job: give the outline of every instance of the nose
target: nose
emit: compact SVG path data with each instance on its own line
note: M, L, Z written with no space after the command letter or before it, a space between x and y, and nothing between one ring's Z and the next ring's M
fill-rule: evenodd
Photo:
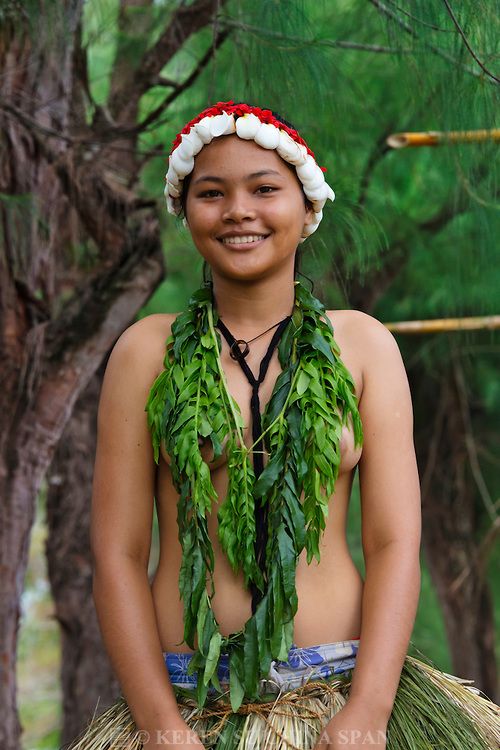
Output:
M246 192L235 191L235 193L226 197L222 219L227 222L238 223L247 220L254 220L256 217L255 207L252 205L251 198Z

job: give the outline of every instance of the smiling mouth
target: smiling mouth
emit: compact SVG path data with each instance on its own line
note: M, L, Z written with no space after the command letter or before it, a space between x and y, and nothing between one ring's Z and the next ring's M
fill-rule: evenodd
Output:
M231 236L220 238L220 241L224 244L237 245L257 243L258 242L265 239L268 235L255 234L254 235Z

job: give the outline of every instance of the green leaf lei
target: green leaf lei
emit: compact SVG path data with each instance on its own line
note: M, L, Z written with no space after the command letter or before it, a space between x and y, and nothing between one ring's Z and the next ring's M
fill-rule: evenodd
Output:
M298 605L295 581L297 558L305 546L308 565L313 558L320 559L319 544L339 469L342 426L352 421L356 446L362 443L362 429L352 377L340 358L330 322L321 303L297 281L292 319L284 332L277 351L282 369L263 415L263 433L269 461L256 482L251 459L252 446L244 445L242 417L238 405L229 393L220 358L221 346L211 288L206 286L197 291L190 300L187 311L180 314L172 325L172 335L167 339L164 369L154 382L146 406L156 462L162 442L170 457L173 481L179 495L177 521L182 558L178 584L184 607L184 640L194 652L188 672L197 672L197 703L204 706L210 685L221 691L216 669L221 652L229 654L231 705L235 712L245 697L253 701L258 696L259 680L268 674L272 659L287 660L293 637L293 624ZM246 587L252 581L264 596L242 630L224 637L221 633L210 604L214 594L214 555L206 520L217 497L208 466L200 453L200 439L210 439L215 461L225 448L228 458L228 493L218 510L218 539L235 572L242 571ZM265 571L261 571L255 559L255 502L268 504L268 530Z

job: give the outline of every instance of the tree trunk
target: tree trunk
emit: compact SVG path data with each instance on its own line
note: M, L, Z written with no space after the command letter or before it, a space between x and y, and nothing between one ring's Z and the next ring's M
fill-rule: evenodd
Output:
M89 534L89 526L93 463L95 454L97 409L102 372L98 371L77 402L60 441L48 474L47 516L49 532L47 544L48 572L55 605L55 613L61 629L62 659L61 673L63 700L63 723L61 741L63 747L80 734L97 710L98 714L109 706L119 694L119 686L102 643L92 596L92 575Z
M471 472L467 444L468 433L470 429L460 364L452 358L450 368L441 375L440 387L412 371L412 384L417 404L416 443L422 481L423 525L423 545L427 563L443 610L445 625L450 647L454 672L459 676L470 679L493 700L497 698L497 677L494 644L494 624L492 599L478 547L478 495ZM429 415L435 415L433 423L429 421Z
M72 98L61 98L61 91L72 91L72 57L74 33L81 9L79 1L51 5L52 18L45 31L51 40L24 38L17 26L6 24L2 29L0 42L1 96L11 102L14 113L21 102L25 109L20 119L4 113L1 124L0 175L2 245L0 249L0 346L3 374L0 396L0 577L2 584L0 603L0 701L3 716L0 725L0 747L4 750L18 750L21 729L17 713L15 664L20 608L36 495L76 399L118 337L161 280L163 269L158 223L150 212L126 232L108 221L103 252L107 257L104 268L86 277L68 261L81 237L82 220L88 224L97 197L89 190L86 209L81 187L84 177L74 189L60 177L70 173L64 141L54 139L49 155L47 143L40 139L38 127L56 127L66 129ZM23 122L29 106L35 111L40 101L58 101L50 119L43 110L32 130ZM67 291L74 286L78 287L71 297ZM80 200L79 211L71 203Z

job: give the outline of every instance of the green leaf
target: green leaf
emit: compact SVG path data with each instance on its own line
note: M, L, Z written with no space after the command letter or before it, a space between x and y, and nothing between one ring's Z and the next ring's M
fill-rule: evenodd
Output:
M302 396L308 388L311 379L309 375L305 372L301 371L298 377L296 385L296 389L298 396Z
M217 666L220 654L220 648L222 640L222 636L218 630L212 636L206 661L205 670L203 680L205 685L207 686Z
M244 634L244 655L243 659L245 683L245 693L247 697L253 699L257 697L258 678L259 666L259 647L257 633L257 627L254 616L246 624Z
M332 351L331 347L320 334L318 331L313 331L303 338L305 342L308 343L323 354L328 360L332 365L335 365L335 360Z
M208 691L208 684L205 684L204 680L200 679L200 675L198 675L196 693L197 699L197 703L198 707L202 708L205 704Z
M197 634L199 649L203 654L204 634L204 628L209 606L208 595L203 595L201 599L197 617Z
M277 533L280 556L280 565L282 573L283 588L285 597L290 598L294 596L295 592L295 580L296 558L293 542L287 533L283 524L281 524Z
M244 689L242 676L241 659L240 655L235 649L230 656L230 701L233 712L237 712L244 698Z
M269 461L264 470L254 485L254 494L256 498L263 497L268 490L273 486L283 469L283 465L285 449L284 447L279 447L272 459Z

